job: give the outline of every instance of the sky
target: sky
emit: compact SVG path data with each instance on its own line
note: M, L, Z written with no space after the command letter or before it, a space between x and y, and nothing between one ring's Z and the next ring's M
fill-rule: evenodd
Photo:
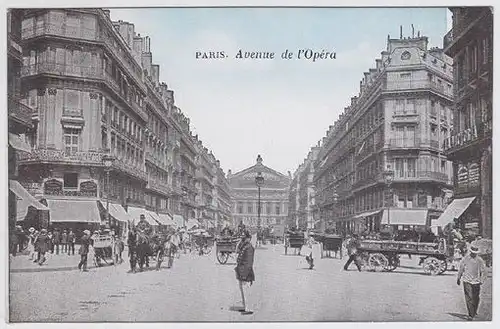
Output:
M173 90L176 104L191 120L191 128L220 161L222 169L237 172L255 164L256 155L261 154L265 165L285 174L289 171L293 173L304 160L311 147L315 146L349 103L351 97L359 94L359 84L364 72L375 66L375 60L386 47L387 37L399 38L400 25L403 25L403 37L411 36L411 23L420 34L429 37L429 47L442 47L442 40L449 28L449 11L444 8L141 8L111 9L111 19L134 23L136 33L150 37L154 64L160 64L160 79ZM281 53L287 49L295 54L300 48L320 52L324 50L336 53L336 59L314 61L303 59L281 60ZM244 52L275 52L275 60L235 59L240 48ZM229 58L208 60L196 59L196 52L224 51Z

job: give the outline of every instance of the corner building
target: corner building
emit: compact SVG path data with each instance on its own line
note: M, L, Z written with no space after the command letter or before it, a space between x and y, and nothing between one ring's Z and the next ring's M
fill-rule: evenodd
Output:
M444 38L444 47L446 54L454 58L454 133L445 142L444 146L449 159L453 161L454 173L454 199L450 207L450 211L439 220L442 226L457 219L459 228L469 234L492 238L492 186L493 182L492 169L492 121L493 73L493 9L489 7L454 7L449 9L453 12L453 26Z
M180 226L196 211L195 164L196 151L194 139L190 130L190 121L175 104L174 93L166 84L159 81L160 66L153 63L149 37L142 37L135 32L134 25L123 21L112 22L108 11L101 9L34 9L25 11L22 24L23 65L21 73L22 84L21 101L35 109L32 118L33 128L27 135L32 153L18 155L21 182L35 198L46 200L50 210L50 225L72 227L79 231L106 223L123 233L129 220L138 221L140 214L145 214L148 221L154 225L173 220ZM111 155L115 158L111 168L105 168L103 160L104 155ZM112 222L108 224L106 209L109 199Z
M428 49L428 38L419 37L392 39L388 37L387 48L376 61L375 67L368 70L360 83L359 96L351 98L351 103L329 129L322 141L314 178L317 204L322 227L342 233L377 231L383 226L389 226L396 230L404 230L431 225L442 213L450 196L452 168L444 153L442 142L449 137L453 122L451 108L453 104L452 85L452 62L439 48ZM384 174L389 169L394 175L392 185L385 181Z

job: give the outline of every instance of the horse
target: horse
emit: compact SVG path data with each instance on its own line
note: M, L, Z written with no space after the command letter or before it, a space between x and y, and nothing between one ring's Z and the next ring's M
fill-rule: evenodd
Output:
M148 269L149 267L149 256L153 256L153 251L150 244L148 236L142 232L138 232L137 235L137 245L136 250L138 261L138 263L140 271L142 271L145 264Z

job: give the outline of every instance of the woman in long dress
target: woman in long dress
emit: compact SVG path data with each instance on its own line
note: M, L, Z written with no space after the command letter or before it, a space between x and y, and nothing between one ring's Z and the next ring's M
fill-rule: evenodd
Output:
M30 260L34 260L35 256L35 238L36 240L35 230L32 226L29 230L28 241L28 250L29 258Z

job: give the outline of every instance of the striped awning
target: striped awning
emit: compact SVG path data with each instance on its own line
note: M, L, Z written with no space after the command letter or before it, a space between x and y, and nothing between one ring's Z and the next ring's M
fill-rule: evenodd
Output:
M48 199L47 201L50 212L50 222L69 222L92 223L100 223L101 221L97 203L96 201L82 200L56 200Z
M390 210L386 209L383 213L381 223L383 225L409 225L416 226L414 225L423 226L427 225L428 210L424 209L392 208ZM390 214L387 212L390 211Z
M127 212L132 218L135 224L139 223L141 215L144 215L146 222L153 226L158 226L158 224L155 220L149 213L150 212L143 208L133 207L129 206L128 208L127 206Z
M16 196L17 200L16 209L17 209L16 220L20 221L24 220L28 212L28 208L31 206L38 210L49 210L49 208L41 203L33 196L17 181L13 180L9 180L9 188Z
M31 148L29 144L26 142L24 138L18 135L11 133L9 133L9 145L13 147L15 149L19 151L21 151L29 153L31 152Z

